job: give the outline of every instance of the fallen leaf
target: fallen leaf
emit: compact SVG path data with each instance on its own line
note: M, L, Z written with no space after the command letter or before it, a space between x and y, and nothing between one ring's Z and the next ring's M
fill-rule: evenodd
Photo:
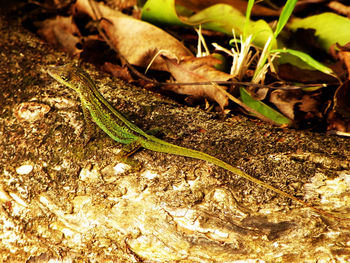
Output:
M209 56L198 58L189 57L178 62L176 59L168 57L164 55L162 56L169 71L178 82L197 82L220 81L225 81L231 79L231 75L218 70L214 68L214 65L221 62L219 59ZM165 86L165 88L179 94L183 94L192 96L196 98L208 98L218 103L222 111L228 103L228 98L225 91L216 85L183 85L181 86Z
M178 17L175 7L175 0L148 0L142 11L142 19L152 23L164 25L191 26L196 26L201 25L203 29L207 29L212 31L224 33L232 36L232 30L237 35L242 35L245 27L246 19L244 14L230 5L224 4L217 4L204 9L189 17ZM254 21L250 20L246 29L247 35L252 35L252 42L259 47L263 47L270 37L271 39L271 46L277 49L277 44L276 40L273 36L272 28L263 20Z
M319 71L313 70L302 69L293 65L286 63L287 64L283 64L279 65L278 70L278 77L286 81L296 82L303 83L332 83L337 82L336 78L330 75L323 73Z
M349 19L350 17L350 5L345 5L337 1L330 1L330 3L328 3L328 7L332 9L340 14L347 16Z
M293 92L280 90L276 90L271 92L269 101L274 104L284 115L293 120L295 119L295 115L294 108L295 110L295 105L300 102L300 92Z
M322 115L320 111L321 99L319 98L320 94L316 93L317 94L311 94L305 93L301 99L299 106L298 104L298 109L303 112L307 113L306 117L308 118L317 117L321 118L323 116Z
M113 76L128 82L131 82L133 79L127 67L124 67L107 62L106 61L102 67L103 70L112 74Z
M319 38L315 35L316 31L315 29L309 29L299 28L293 32L290 32L288 38L286 42L287 47L291 49L298 50L306 53L313 57L317 58L318 60L322 60L326 59L327 54L322 47L319 42ZM304 40L307 39L307 41Z
M308 14L306 13L310 10L314 10L316 6L317 8L321 6L322 6L323 3L328 2L330 1L328 0L299 0L296 4L294 11L294 13L303 13Z
M343 117L348 118L350 118L350 80L347 80L336 90L334 98L334 107L335 111Z
M66 17L58 16L52 19L47 19L43 21L34 24L39 27L37 33L49 43L52 45L64 50L72 56L78 55L83 51L77 47L81 40L80 34L79 30L72 20L72 16Z
M211 6L191 16L187 21L192 24L201 24L203 29L206 29L224 33L232 36L233 29L236 35L240 35L244 34L244 31L247 35L252 35L252 43L259 47L263 48L268 40L271 39L271 47L277 48L277 40L273 37L273 33L271 28L266 21L262 20L254 21L250 20L246 27L246 19L245 15L240 12L229 5L221 4L216 4L218 5Z
M301 90L293 90L289 91L283 90L276 90L271 92L269 101L275 105L284 115L293 120L297 122L316 117L320 118L322 117L321 113L319 109L320 105L320 98L318 98L319 94L317 93L311 94L313 93L306 93Z
M173 54L180 59L186 56L192 56L191 52L179 41L161 29L143 21L138 20L110 8L102 3L90 2L95 6L98 11L100 16L96 17L89 4L89 0L77 0L75 7L76 12L88 14L91 18L95 20L103 17L99 25L108 37L113 45L127 61L131 64L146 68L161 49ZM167 68L162 59L159 56L152 62L151 69L160 70L166 70Z
M328 122L327 131L328 131L333 134L337 134L341 135L348 136L350 135L350 119L343 118L343 117L338 114L335 110L332 110L328 113L327 118L327 124ZM344 133L347 133L347 135L342 134Z
M319 39L320 45L327 51L333 44L338 43L342 46L350 41L350 30L349 32L350 24L350 19L341 16L330 12L326 12L318 15L311 16L301 19L293 19L291 23L289 24L289 28L294 31L301 27L306 29L310 28L316 30L316 35Z
M342 64L344 64L346 68L347 72L347 78L350 79L350 43L349 41L346 45L342 46L338 44L337 43L336 48L333 47L331 51L332 54L334 58L340 60ZM338 50L335 49L337 48Z
M137 5L137 0L106 0L106 5L107 5L113 8L113 9L122 10L129 8L130 8Z
M192 10L197 11L201 10L210 6L221 3L224 4L230 5L239 10L243 13L246 11L247 5L247 1L241 0L205 0L207 1L199 0L176 0L176 4L178 4L186 7ZM255 16L279 16L279 12L278 10L274 10L257 4L253 7L252 11L252 15Z

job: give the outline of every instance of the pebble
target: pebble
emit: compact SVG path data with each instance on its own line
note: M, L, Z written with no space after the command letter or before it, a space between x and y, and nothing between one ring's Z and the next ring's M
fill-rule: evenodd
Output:
M33 166L29 164L24 164L26 165L23 165L19 167L16 168L16 172L19 174L23 175L28 174L33 170Z
M34 122L35 121L42 118L46 114L50 111L50 107L48 105L35 102L24 102L19 104L16 108L14 112L15 117L20 121Z

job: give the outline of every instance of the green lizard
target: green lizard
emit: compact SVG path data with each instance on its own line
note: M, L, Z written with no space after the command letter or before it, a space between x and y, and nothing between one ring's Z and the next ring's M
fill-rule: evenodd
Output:
M135 150L141 147L154 151L194 158L209 162L234 173L248 180L273 191L283 196L291 199L304 206L308 207L325 216L343 220L346 218L340 218L321 209L314 207L308 203L299 199L294 196L276 188L256 178L251 176L221 160L205 153L172 144L148 134L142 130L137 126L128 120L119 112L109 104L107 100L103 97L92 80L89 75L79 68L68 65L48 69L48 74L60 83L76 91L80 98L82 107L86 116L89 112L93 120L99 127L113 139L118 142L129 145Z

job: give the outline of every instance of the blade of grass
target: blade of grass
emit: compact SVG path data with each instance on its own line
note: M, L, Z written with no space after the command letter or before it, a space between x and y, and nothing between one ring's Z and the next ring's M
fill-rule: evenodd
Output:
M288 21L295 7L297 0L288 0L283 8L283 9L280 15L276 28L274 33L274 37L277 38L277 37L284 27Z
M311 56L303 52L297 50L289 49L275 49L270 51L272 53L285 53L290 54L297 57L313 68L326 74L333 75L334 75L333 70L312 58Z
M267 118L272 122L282 126L292 125L292 121L280 113L275 110L264 103L263 102L254 100L246 90L245 88L240 88L240 93L241 99L244 104L258 112Z
M255 0L249 0L248 3L246 11L244 27L243 34L243 42L247 37L248 32L248 27L250 23L250 19L251 13Z
M262 76L263 73L262 70L266 70L267 67L265 65L267 62L268 58L270 54L270 51L273 47L273 43L275 43L277 37L284 27L289 19L293 11L296 4L297 0L288 0L285 5L280 16L274 33L272 39L270 37L268 40L265 44L264 49L259 60L258 65L254 73L253 80L253 82L258 83L255 81L258 81L263 78L259 77L259 78L256 76ZM270 44L269 40L270 41L273 40Z

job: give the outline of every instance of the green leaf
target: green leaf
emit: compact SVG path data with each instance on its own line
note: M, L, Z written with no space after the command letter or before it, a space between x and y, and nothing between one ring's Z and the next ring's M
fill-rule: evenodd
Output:
M293 11L296 4L297 0L288 0L285 6L284 6L279 18L274 34L274 37L277 38L277 37L284 27L288 21Z
M197 26L201 24L203 29L206 29L232 35L232 31L234 30L236 35L242 35L246 19L245 17L241 12L229 5L223 4L217 4L209 7L188 18L181 19L177 16L175 7L174 0L148 0L144 6L141 17L144 20L157 24L168 24L182 26ZM250 21L247 27L247 35L253 35L253 43L262 48L270 36L274 36L272 30L268 24L263 20L257 21ZM273 39L272 47L276 47L276 41Z
M143 7L141 15L141 19L147 21L148 21L154 24L166 24L182 26L189 26L181 20L179 18L176 12L175 5L175 1L173 0L148 0Z
M277 46L277 42L273 35L272 29L270 27L264 20L258 20L258 21L250 23L249 25L250 25L248 29L248 35L250 34L249 33L253 35L252 42L256 45L261 48L265 48L264 47L269 38L271 37L270 48L276 48Z
M202 24L202 28L227 34L231 36L234 29L236 35L241 35L245 26L246 20L245 16L239 11L229 5L223 4L217 4L203 10L196 14L190 17L187 21L191 23ZM263 20L259 20L255 22L250 20L247 30L246 35L253 35L253 39L252 42L259 47L263 47L270 36L274 36L272 30L268 24ZM274 39L272 46L275 47L276 43Z
M286 117L272 108L260 101L254 100L247 91L246 89L241 87L240 90L240 94L242 102L251 108L255 110L272 121L273 122L282 126L283 125L287 125L291 124L291 120Z
M322 47L327 51L333 44L338 43L341 45L345 45L346 43L350 42L350 19L333 13L324 13L312 16L302 19L294 19L288 27L294 31L299 28L310 29L315 29L316 31L315 36L319 37L319 41Z
M245 21L243 33L243 38L244 40L250 35L248 34L247 33L247 29L249 25L250 22L251 12L254 5L255 0L248 0L248 2L246 10Z
M238 10L228 5L224 4L217 4L202 10L188 19L189 22L197 25L202 24L202 27L210 30L222 32L227 34L232 35L232 29L235 29L236 32L242 33L242 29L244 25L245 19L244 15ZM235 26L230 25L235 23ZM229 20L233 20L230 23Z
M284 53L292 55L297 57L307 64L309 66L313 68L326 74L333 75L333 73L332 69L326 66L312 58L311 56L303 52L297 50L287 49L276 49L269 51L272 53Z

